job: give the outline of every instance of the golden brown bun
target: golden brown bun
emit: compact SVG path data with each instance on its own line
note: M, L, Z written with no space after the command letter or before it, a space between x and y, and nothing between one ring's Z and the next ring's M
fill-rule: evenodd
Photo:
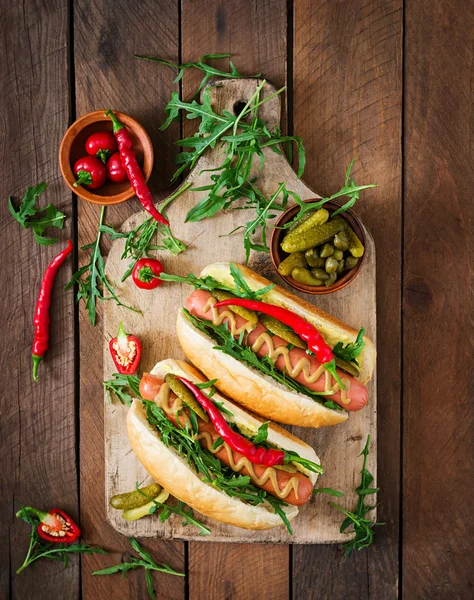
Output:
M349 417L346 412L330 409L302 394L291 390L271 377L218 350L214 349L215 343L210 337L192 325L182 309L179 309L177 321L177 336L188 359L192 362L210 379L217 379L216 386L222 392L231 397L247 408L278 422L305 427L319 427L339 424Z
M127 430L131 445L140 462L154 479L174 496L187 504L197 511L209 517L234 526L250 529L267 529L282 525L281 518L273 512L268 503L255 506L248 505L237 498L232 497L202 481L185 460L171 447L166 447L161 441L155 428L149 424L141 401L134 400L127 416ZM274 424L270 424L268 430L268 441L287 450L292 450L311 461L320 462L313 448ZM168 373L181 375L195 382L202 382L206 380L196 369L184 362L167 359L157 364L151 373L163 378ZM217 393L212 397L219 402L223 402L224 406L234 414L233 420L239 425L255 433L263 420L248 413ZM290 521L298 514L298 507L291 505L282 508ZM307 474L314 485L318 476L312 472Z
M329 345L333 348L340 340L344 345L355 341L358 331L341 321L291 293L276 284L271 291L264 295L263 301L286 308L305 319L316 327ZM365 385L371 378L374 371L376 359L376 350L374 344L368 337L364 335L365 347L357 359L361 369L358 380ZM230 263L220 262L206 266L200 277L211 276L216 280L232 288L235 284L230 272ZM241 272L246 282L254 292L273 283L252 270L242 265L234 264Z

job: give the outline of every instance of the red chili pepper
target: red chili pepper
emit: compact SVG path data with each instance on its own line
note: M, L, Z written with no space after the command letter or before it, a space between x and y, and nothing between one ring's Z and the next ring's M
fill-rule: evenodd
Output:
M121 183L129 180L127 174L123 168L119 152L116 152L111 156L106 165L107 169L107 174L109 179L114 182Z
M79 184L88 189L94 190L102 187L106 180L107 174L106 168L100 159L92 156L85 156L74 163L73 172L77 179L73 186L78 188Z
M113 133L108 131L103 131L92 134L86 141L85 147L87 154L99 158L104 164L107 162L107 158L117 150L117 142Z
M49 311L52 291L56 274L59 268L71 252L73 247L72 242L68 239L68 245L63 251L54 258L47 268L43 277L35 309L34 322L35 329L32 349L33 369L33 379L38 382L38 366L48 348L49 336L49 322L50 324Z
M318 330L306 320L287 309L281 307L258 301L239 298L233 298L230 300L224 300L217 303L213 306L218 307L232 305L242 306L252 310L266 314L277 319L294 330L303 340L307 342L309 350L315 354L317 359L334 378L342 390L345 388L336 370L336 365L334 355L330 346L326 343Z
M169 227L169 223L154 206L152 195L146 183L143 173L138 164L135 153L132 149L133 141L125 125L120 122L112 110L106 110L105 115L110 117L113 123L113 131L117 141L123 168L124 168L137 197L147 212L157 221Z
M192 382L180 376L176 376L193 394L197 400L208 414L219 435L233 450L238 452L245 456L252 463L267 466L281 465L285 464L285 452L280 450L257 447L249 440L231 429L227 423L219 410L210 399L205 396Z
M135 373L140 362L142 348L140 340L135 336L131 335L127 335L123 327L122 322L120 322L117 337L111 339L109 345L110 352L116 367L120 374L124 374L131 375Z
M71 543L75 541L80 537L81 533L80 529L74 521L62 510L55 508L51 509L48 513L40 511L32 507L24 507L17 515L22 512L29 512L34 514L40 521L38 528L38 532L41 538L49 542L56 543Z
M139 260L138 260L133 269L132 274L132 279L136 286L141 289L151 290L161 285L162 281L159 276L164 270L162 263L159 260L151 258L144 258Z

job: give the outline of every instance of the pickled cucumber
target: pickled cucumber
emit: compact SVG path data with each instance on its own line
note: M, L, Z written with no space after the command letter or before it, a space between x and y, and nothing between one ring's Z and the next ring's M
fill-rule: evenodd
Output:
M257 314L253 311L244 307L230 305L228 308L237 314L256 325L258 319ZM212 294L216 299L220 301L235 298L236 296L229 292L223 290L217 289L212 290Z
M361 241L358 237L354 231L346 221L345 224L345 231L347 235L349 240L349 244L348 249L350 253L353 257L359 258L363 256L365 249Z
M293 345L297 347L306 350L307 346L295 332L281 322L276 319L275 318L265 314L260 314L259 321L272 333L278 336Z
M291 254L280 263L278 267L278 271L281 275L285 276L289 276L295 267L307 267L308 265L307 261L303 252L295 252Z
M150 514L150 510L154 505L155 501L163 505L169 497L169 493L163 488L158 496L154 497L152 501L148 501L147 503L140 507L129 509L123 510L122 516L125 520L130 521L137 520L146 516Z
M311 248L332 240L335 235L344 229L344 222L337 220L329 221L321 225L315 226L308 230L302 232L288 239L289 236L286 236L282 243L281 247L285 252L290 253L298 251L305 251Z
M360 372L356 365L353 363L348 362L341 359L336 356L335 359L336 365L343 370L349 374L355 377L359 376Z
M189 389L179 380L172 374L168 373L165 377L165 381L173 392L182 400L182 402L190 408L200 417L206 422L208 422L209 418L207 414L203 409Z
M157 483L153 483L141 489L142 494L137 490L121 494L114 495L110 498L109 503L113 508L125 510L137 508L149 503L149 497L154 498L160 494L163 488Z
M315 286L319 286L323 285L323 281L315 279L309 270L305 268L300 267L296 267L292 272L291 277L296 281L308 285Z
M326 209L322 208L313 213L306 219L299 224L293 229L285 236L284 241L288 240L291 241L299 237L300 234L313 228L314 226L321 225L327 222L329 217L329 213Z

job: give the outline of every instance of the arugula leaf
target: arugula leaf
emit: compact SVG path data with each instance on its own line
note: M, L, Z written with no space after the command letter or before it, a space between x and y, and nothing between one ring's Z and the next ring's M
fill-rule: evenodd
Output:
M339 411L343 410L340 406L331 401L325 401L321 398L331 393L329 392L314 392L308 388L299 383L294 379L277 370L268 356L259 357L249 348L240 345L239 341L234 339L230 332L224 324L219 325L215 325L210 321L203 321L193 316L185 309L183 309L186 316L195 327L214 338L217 344L214 348L219 350L240 361L245 363L263 373L270 376L290 389L303 394L319 402L324 406L331 409Z
M73 544L51 543L47 543L39 536L38 527L40 521L37 515L21 507L16 516L31 525L29 547L22 565L17 569L16 574L20 573L35 561L44 558L63 561L64 567L68 567L68 554L91 554L93 553L104 554L108 553L104 549L86 544L77 543Z
M300 464L308 470L316 473L323 474L324 470L320 464L316 463L298 455L296 452L285 450L285 459L284 464L287 464L291 462L296 464Z
M45 207L36 206L36 202L39 197L47 188L47 184L43 182L33 187L28 187L26 193L22 199L18 210L14 209L11 196L8 200L9 210L14 219L25 229L30 228L33 230L34 238L36 242L42 245L51 245L59 240L56 238L51 238L43 235L46 228L51 227L62 229L66 215L50 203ZM37 217L44 212L40 218L34 219L28 218L33 216Z
M269 423L268 421L264 423L263 422L260 426L256 435L253 439L252 442L256 445L266 441L268 436L268 427Z
M132 396L127 390L131 391L134 398L141 398L139 390L140 378L135 375L130 375L115 373L112 374L113 379L107 380L103 382L104 388L107 394L110 403L112 400L112 394L123 404L131 407Z
M373 475L367 470L367 461L369 453L370 435L368 435L365 446L360 455L363 456L363 466L361 472L361 482L355 491L359 497L356 508L354 512L345 509L337 503L332 502L328 503L343 513L346 517L339 528L341 533L355 534L354 537L343 545L345 549L345 556L348 557L354 549L360 550L367 547L372 544L374 535L374 528L383 524L367 519L366 515L369 511L374 510L375 506L365 506L365 496L376 493L379 489L370 487L374 480ZM353 527L349 532L345 531L351 526Z
M312 493L314 494L312 495L323 494L327 494L333 496L339 497L343 497L344 493L334 489L330 488L314 488Z
M173 569L167 564L160 565L155 562L149 552L145 551L136 539L132 538L128 538L132 548L139 556L128 555L118 564L92 573L92 575L109 575L122 572L122 580L129 571L139 568L144 568L148 594L152 600L156 600L156 596L154 590L151 571L158 571L177 576L185 577L184 573L178 572Z
M269 284L269 285L254 291L250 288L238 267L234 264L230 262L230 272L235 284L235 288L234 293L239 297L252 300L260 300L263 296L274 288L276 284Z
M138 313L141 312L136 309L121 302L118 297L115 291L115 286L110 283L107 278L105 272L105 264L100 249L100 245L105 207L102 206L100 215L98 233L96 241L81 248L81 250L91 250L91 257L89 263L79 268L65 287L66 290L77 284L79 289L77 294L76 301L84 300L90 323L95 327L96 317L96 301L114 300L118 305ZM109 292L110 296L103 296L106 290Z
M353 362L358 365L356 358L361 353L365 346L365 341L362 339L365 333L365 329L361 328L357 335L356 341L353 343L349 343L344 346L342 342L338 342L333 349L333 353L339 358L347 362Z
M210 276L206 276L205 278L200 278L191 273L186 277L175 275L164 273L164 272L160 274L160 279L170 282L187 283L192 286L196 289L202 289L207 290L212 292L215 289L224 289L229 291L233 291L232 289L225 286Z

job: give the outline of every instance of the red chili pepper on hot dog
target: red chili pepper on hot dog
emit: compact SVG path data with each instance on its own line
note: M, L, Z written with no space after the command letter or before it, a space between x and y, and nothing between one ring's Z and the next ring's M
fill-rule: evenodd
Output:
M318 330L306 320L287 309L281 307L258 301L239 298L234 298L218 302L213 306L217 307L233 305L242 306L249 309L266 314L277 319L294 330L308 345L309 350L313 352L317 359L334 378L342 391L345 387L336 371L336 365L334 355L330 346L326 343Z
M32 507L23 507L17 515L18 517L20 512L29 512L35 515L40 521L38 528L38 532L41 538L49 542L56 543L71 543L77 540L81 534L80 528L77 525L64 511L56 508L51 509L48 513L40 511Z
M219 436L235 451L239 452L243 455L252 463L271 467L272 466L285 464L285 452L280 450L257 447L249 440L231 429L227 423L219 410L210 399L205 396L192 382L180 376L176 375L176 379L180 380L193 394L197 400L208 414Z
M113 360L118 371L121 374L133 375L136 371L140 362L142 348L140 340L135 336L131 335L127 335L120 321L117 337L111 339L109 345L110 352Z
M34 323L35 329L32 349L33 369L33 379L38 382L38 366L48 348L49 336L49 322L50 324L49 311L52 291L56 274L58 270L72 250L73 246L70 239L66 248L57 256L53 260L46 269L41 285L35 310Z
M123 168L124 168L137 197L147 212L157 221L169 227L169 223L154 206L151 193L146 183L143 173L138 164L135 153L132 149L133 143L132 139L125 125L120 122L112 110L106 110L105 115L110 117L113 123L113 131L117 140L119 150Z

